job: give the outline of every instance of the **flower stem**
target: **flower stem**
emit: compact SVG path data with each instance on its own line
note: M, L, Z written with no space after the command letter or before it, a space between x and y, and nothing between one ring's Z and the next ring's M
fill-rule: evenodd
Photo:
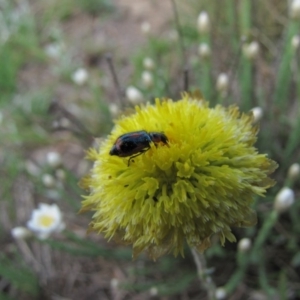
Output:
M202 285L205 289L206 290L208 295L208 299L213 300L215 300L215 292L216 288L215 284L207 271L206 264L206 260L203 254L199 252L194 248L190 248L197 268L198 276Z

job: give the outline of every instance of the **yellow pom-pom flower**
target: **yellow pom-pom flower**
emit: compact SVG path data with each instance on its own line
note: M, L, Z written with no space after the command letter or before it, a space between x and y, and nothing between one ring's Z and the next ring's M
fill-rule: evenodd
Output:
M225 108L220 105L210 109L199 93L184 94L182 99L178 101L156 99L154 105L137 106L135 114L124 116L118 120L112 132L99 148L88 150L88 158L95 162L89 175L82 179L81 185L90 192L82 203L82 211L89 210L95 211L90 227L91 230L104 233L105 237L109 239L114 238L133 245L133 258L146 249L154 260L165 253L182 254L185 243L203 252L210 244L210 238L214 235L219 235L222 246L226 240L235 241L235 237L231 232L231 226L253 226L256 222L256 214L250 207L255 195L263 196L267 188L271 187L275 182L267 176L274 171L277 165L264 154L259 154L254 146L258 129L253 124L253 114L241 114L236 106ZM163 132L168 139L168 145L150 143L151 148L128 162L129 157L110 156L110 151L118 137L124 134L142 130L153 132Z

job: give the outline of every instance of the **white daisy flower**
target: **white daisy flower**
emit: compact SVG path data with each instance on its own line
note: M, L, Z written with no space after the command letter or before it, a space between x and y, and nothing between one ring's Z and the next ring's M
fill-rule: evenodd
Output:
M27 226L31 231L35 233L38 238L43 239L47 239L52 233L57 232L61 232L65 228L65 224L63 221L63 217L62 213L59 208L56 204L52 204L52 205L41 203L37 209L33 210L31 217L31 219L27 222Z

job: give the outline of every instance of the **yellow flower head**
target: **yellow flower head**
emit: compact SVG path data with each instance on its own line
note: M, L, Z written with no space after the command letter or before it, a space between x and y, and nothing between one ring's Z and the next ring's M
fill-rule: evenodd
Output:
M256 224L256 215L250 208L254 195L264 195L266 189L273 185L274 181L267 176L276 169L276 163L267 158L265 154L259 154L254 146L258 129L254 127L252 115L241 114L236 106L225 108L219 105L214 108L209 108L208 103L203 100L199 94L184 94L182 99L176 102L169 100L156 100L155 105L137 106L134 114L124 117L117 121L114 129L98 150L90 149L87 157L95 162L89 175L80 182L89 192L82 204L82 210L96 210L90 225L91 230L104 233L107 238L115 238L133 246L133 256L136 257L142 250L147 250L153 259L170 252L183 254L184 242L202 251L209 247L211 236L217 234L224 245L225 239L236 241L231 231L231 226L250 226ZM110 156L110 151L118 137L124 134L141 130L152 132L162 132L168 137L168 145L161 143L150 143L151 148L128 162L129 157Z

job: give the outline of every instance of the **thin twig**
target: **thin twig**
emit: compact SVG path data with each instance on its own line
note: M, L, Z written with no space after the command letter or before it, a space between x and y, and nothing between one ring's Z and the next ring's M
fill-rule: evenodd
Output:
M114 65L112 58L112 56L109 52L107 55L106 53L106 60L108 64L109 69L112 76L113 82L115 87L117 91L118 96L120 104L121 105L125 104L124 103L124 93L120 85L117 74L116 73Z
M188 67L185 67L184 72L184 91L188 92L189 88L189 71Z
M202 285L206 290L208 295L208 299L211 300L215 300L215 291L216 289L215 284L210 276L207 271L206 262L205 258L203 254L198 252L195 248L191 248L191 250L197 268L198 276Z
M16 240L18 247L22 253L24 257L25 262L31 267L33 268L36 273L40 273L42 268L41 263L37 260L35 255L32 252L32 251L28 245L27 241L26 240L18 239L20 240Z
M69 120L85 135L89 136L93 136L93 135L83 124L80 120L66 109L55 100L53 100L49 108L49 112L59 112L63 115Z

